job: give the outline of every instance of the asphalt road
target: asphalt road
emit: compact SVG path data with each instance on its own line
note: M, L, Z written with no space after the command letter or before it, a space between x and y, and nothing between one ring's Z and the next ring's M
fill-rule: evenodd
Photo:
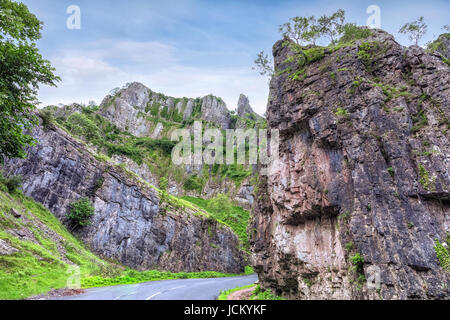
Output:
M216 300L221 291L252 284L257 281L257 275L249 275L251 276L199 279L184 279L156 281L137 284L87 289L84 294L63 298L66 300Z

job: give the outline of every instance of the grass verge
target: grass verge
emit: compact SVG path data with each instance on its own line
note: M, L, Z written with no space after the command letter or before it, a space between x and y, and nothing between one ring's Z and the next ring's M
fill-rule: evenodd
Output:
M283 298L278 296L277 296L272 293L270 289L268 290L262 290L259 285L258 285L253 284L245 286L236 288L224 291L221 292L218 298L218 300L228 300L229 295L230 295L235 292L246 289L254 287L255 288L249 300L287 300Z
M218 300L228 300L228 296L237 291L243 290L257 286L254 284L252 284L250 285L239 287L232 289L224 291L221 292L218 298Z

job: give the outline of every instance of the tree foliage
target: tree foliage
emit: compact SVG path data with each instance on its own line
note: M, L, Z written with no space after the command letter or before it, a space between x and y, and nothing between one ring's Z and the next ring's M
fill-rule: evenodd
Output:
M304 17L299 16L291 18L287 23L280 25L279 31L287 41L284 43L290 46L298 58L302 63L306 63L308 59L303 47L310 43L315 46L317 40L322 37L328 37L333 45L342 34L347 34L347 38L356 33L355 25L351 24L345 24L345 11L341 9L329 16L324 15L317 19L314 16ZM265 52L261 51L254 62L256 66L254 69L259 70L260 74L272 77L274 73L273 62Z
M75 225L75 227L80 226L82 227L90 224L90 219L94 214L95 210L88 198L81 198L81 199L71 204L69 213L67 216Z
M12 158L25 156L24 147L34 144L34 139L23 132L30 129L37 123L37 118L34 112L37 101L36 96L40 84L54 86L56 82L60 80L54 73L49 61L43 59L38 50L35 43L41 36L42 24L28 9L24 4L14 2L10 0L0 0L0 155Z
M261 51L257 56L256 60L254 61L255 65L256 66L252 69L258 69L261 75L266 75L270 77L272 77L273 73L273 62L269 57L264 51Z
M422 16L416 20L405 24L400 28L399 33L406 34L408 35L410 40L415 42L415 46L416 44L417 46L420 40L427 32L428 27L426 23L424 21L424 17Z
M316 25L314 16L309 17L295 17L290 19L290 21L280 26L279 30L285 38L288 38L295 42L298 45L302 45L307 42L313 39L317 39L319 33Z
M318 24L318 29L320 34L328 37L332 43L338 39L342 33L345 22L345 11L341 9L337 11L330 16L324 15L317 20Z

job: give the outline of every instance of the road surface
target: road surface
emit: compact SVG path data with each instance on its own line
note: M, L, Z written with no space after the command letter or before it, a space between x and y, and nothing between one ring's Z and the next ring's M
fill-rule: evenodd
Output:
M85 293L75 296L65 297L64 300L216 300L221 291L252 284L257 281L257 275L220 278L196 279L183 279L156 281L130 285L122 285L109 287L95 288L87 289Z

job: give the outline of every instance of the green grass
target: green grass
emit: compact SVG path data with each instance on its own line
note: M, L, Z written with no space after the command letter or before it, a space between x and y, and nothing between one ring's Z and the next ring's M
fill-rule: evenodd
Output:
M108 286L132 284L153 281L164 280L185 279L208 278L231 277L240 276L243 274L236 274L222 273L213 271L193 272L184 272L174 273L156 270L140 271L129 269L119 276L109 278L98 276L88 277L81 280L82 288L101 287Z
M445 247L440 243L438 239L435 239L435 244L434 249L440 265L444 270L449 271L450 271L450 253L448 247L450 244L450 234L447 234L447 239L446 241L447 247Z
M213 218L223 222L230 227L237 236L242 243L244 248L249 251L249 243L248 239L247 228L250 216L250 213L238 206L233 206L231 205L224 208L224 210L211 210L211 204L210 206L212 200L208 200L189 196L185 196L180 199L188 201L209 213Z
M262 290L259 285L257 285L254 291L252 297L251 295L251 300L285 300L284 298L277 296L270 291L272 290Z
M140 272L100 259L90 251L63 226L57 218L40 204L25 196L19 191L9 193L7 187L0 181L0 239L19 251L9 255L0 255L0 299L22 299L35 295L48 292L53 289L65 288L69 275L68 270L69 266L74 264L80 267L81 284L83 288L135 283L159 280L197 278L209 278L238 276L238 274L227 274L213 271L195 272L189 273L185 272L175 273L153 270ZM12 234L11 230L25 230L29 230L34 236L34 241L24 240ZM22 214L22 218L17 219L8 213L13 208ZM244 274L250 274L254 271L247 266ZM190 202L180 199L179 201L192 206ZM45 229L49 229L53 236L49 236Z
M228 297L233 293L242 290L255 287L250 298L250 300L287 300L283 298L278 296L274 295L271 290L262 290L259 285L252 284L245 286L239 287L224 291L221 292L218 298L218 300L228 300Z
M20 192L8 193L4 185L0 183L0 238L10 246L18 250L15 254L0 256L0 299L22 299L34 295L47 292L53 289L64 288L69 276L67 272L69 265L68 260L80 266L81 277L101 274L102 267L110 263L101 260L85 248L83 244L69 233L65 227L61 225L57 218L41 205L26 197ZM34 242L22 239L14 235L10 230L27 230L34 235ZM58 249L56 241L52 238L43 229L42 224L56 236L61 238L60 245L65 248L65 257ZM22 219L13 218L8 212L13 208L22 214Z
M255 284L250 284L252 285L248 285L224 291L221 292L218 298L218 300L228 300L228 296L233 293L237 291L238 291L250 288L255 287Z
M348 117L349 115L348 111L342 108L338 107L336 113L335 111L336 116L341 117Z

